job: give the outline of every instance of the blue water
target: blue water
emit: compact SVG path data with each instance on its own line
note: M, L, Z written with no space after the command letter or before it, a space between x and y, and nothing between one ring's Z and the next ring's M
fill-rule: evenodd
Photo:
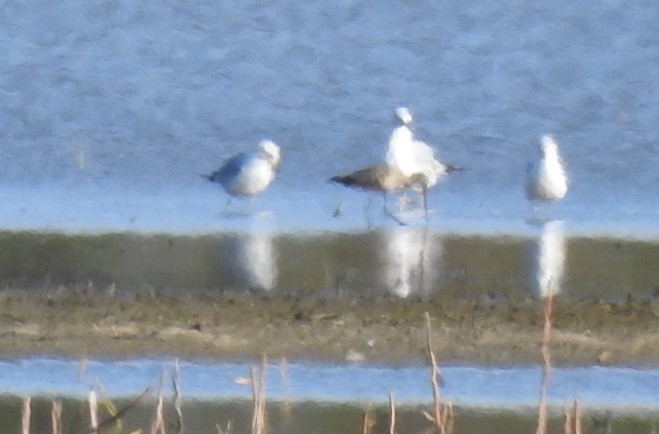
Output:
M610 0L591 5L562 0L541 5L513 0L475 4L386 0L370 4L352 0L312 1L294 5L280 1L123 3L119 2L40 2L4 2L0 7L0 50L3 54L0 79L0 228L86 232L117 231L203 233L249 227L252 219L224 218L225 193L197 175L210 172L233 153L254 147L261 138L271 138L281 145L285 156L279 180L252 205L259 211L269 211L266 223L283 232L363 229L365 195L327 184L327 178L382 161L388 137L394 125L393 108L404 103L415 113L417 136L435 146L442 160L466 168L430 193L432 229L464 233L522 233L528 231L525 220L530 210L522 191L524 169L541 134L552 133L559 142L571 178L570 193L551 213L566 222L570 233L659 239L659 148L656 121L659 114L659 33L656 3L649 0L630 3ZM338 219L331 216L340 202L344 213ZM383 217L374 224L390 224Z
M385 403L392 392L398 404L414 404L432 402L429 368L420 366L402 367L397 368L365 365L335 365L290 363L282 370L281 365L270 364L267 373L267 394L270 399L290 399L294 401L343 402L362 402ZM86 361L82 370L77 361L57 359L29 359L18 362L0 362L0 390L7 394L15 395L84 397L99 382L110 397L126 397L137 396L149 386L158 389L162 374L166 372L165 395L173 393L168 387L174 371L174 361L146 359L116 362ZM561 407L578 396L588 409L613 409L619 411L657 411L659 407L659 371L621 368L585 367L581 368L560 368L552 371L548 395L549 405ZM536 406L539 400L541 375L539 367L486 368L463 366L447 366L440 369L445 382L441 388L442 398L464 407L493 408L515 408ZM200 363L182 361L180 365L180 380L183 395L190 399L214 400L221 399L251 399L251 386L242 384L237 380L249 378L251 365L247 363Z
M329 177L383 161L387 141L395 122L393 108L407 104L415 115L417 136L434 145L442 160L464 168L429 193L431 230L462 234L536 234L536 228L526 223L531 210L523 195L523 175L541 134L552 133L559 142L571 181L568 196L548 212L565 223L566 234L659 239L659 26L659 10L654 1L581 3L563 0L540 4L515 0L476 2L317 0L293 4L284 1L190 2L44 1L0 3L0 187L0 229L99 233L121 231L193 234L229 231L277 232L362 231L367 225L363 210L369 196L326 183ZM276 368L270 369L270 396L325 401L384 401L393 390L399 402L428 402L431 398L425 369L290 364L288 374L290 390L279 382ZM76 361L34 359L0 363L0 391L11 394L85 395L97 377L112 395L138 395L147 385L157 385L163 368L172 366L164 361L88 362L83 379L78 379ZM654 370L591 368L555 370L550 391L552 405L562 405L578 393L587 407L659 409L659 374ZM254 201L250 218L223 216L226 195L198 175L211 172L233 153L254 148L263 137L275 140L283 149L282 171L272 188ZM444 368L446 397L466 406L534 406L538 402L540 375L538 367L492 369L454 366ZM234 384L234 378L248 376L248 364L185 364L180 365L184 395L210 399L248 397L250 388ZM375 226L396 225L379 214L380 197L372 199ZM332 217L340 203L343 214Z

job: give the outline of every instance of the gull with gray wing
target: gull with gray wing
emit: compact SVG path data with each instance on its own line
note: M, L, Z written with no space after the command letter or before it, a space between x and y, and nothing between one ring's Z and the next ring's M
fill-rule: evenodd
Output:
M281 162L281 148L271 140L265 140L260 142L258 150L254 152L242 152L230 158L217 170L209 175L204 176L212 182L219 183L230 196L229 201L231 197L252 197L266 190L275 178Z

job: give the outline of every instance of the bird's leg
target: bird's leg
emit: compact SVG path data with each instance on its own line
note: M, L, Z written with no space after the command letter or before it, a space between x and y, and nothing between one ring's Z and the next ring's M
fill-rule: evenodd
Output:
M410 205L411 201L409 197L405 191L403 193L399 195L398 200L398 208L400 212L401 212L405 211L408 206Z
M368 228L370 229L373 226L371 209L372 207L372 199L369 194L368 199L364 207L364 212Z
M423 204L424 208L425 220L428 221L428 211L427 194L428 190L426 185L424 184L422 187L422 192Z
M390 217L400 225L402 226L406 226L407 224L400 219L393 213L391 211L389 208L388 203L388 197L386 193L387 192L383 192L384 202L384 214Z
M229 214L229 210L231 202L231 196L229 196L225 205L223 213L224 215L228 215Z

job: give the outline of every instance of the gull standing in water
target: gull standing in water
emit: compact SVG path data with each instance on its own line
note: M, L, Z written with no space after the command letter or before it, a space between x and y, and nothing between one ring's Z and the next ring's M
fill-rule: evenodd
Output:
M568 188L568 181L567 176L561 162L557 144L551 135L545 135L541 137L540 146L540 159L527 167L526 192L528 199L536 201L556 201L561 199L566 195Z
M565 267L566 245L564 230L564 222L536 215L534 219L541 222L542 232L538 239L536 249L537 263L535 269L535 288L538 294L544 297L557 294L560 290ZM568 179L562 164L557 143L551 135L542 135L540 142L540 158L527 166L526 191L527 198L535 203L557 201L564 198L568 189Z
M265 140L260 142L258 151L252 153L244 152L235 155L229 159L216 171L209 175L204 176L212 182L219 183L230 196L227 207L233 197L241 196L246 197L252 197L264 191L274 179L281 163L281 148L271 140Z
M449 173L456 170L455 167L441 163L435 156L434 149L422 141L416 140L411 129L413 118L409 109L405 107L396 108L396 114L402 124L393 131L390 137L386 158L387 164L398 169L406 176L418 175L422 176L423 182L414 186L422 192L424 208L427 214L428 209L427 202L427 189L433 187L442 178Z

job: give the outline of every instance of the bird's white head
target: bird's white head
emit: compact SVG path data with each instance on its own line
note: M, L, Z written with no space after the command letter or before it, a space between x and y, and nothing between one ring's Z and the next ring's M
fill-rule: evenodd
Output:
M281 159L281 150L279 146L270 140L262 140L259 145L260 150L272 160L272 164L274 167L278 167Z
M399 107L395 109L396 115L403 124L403 125L408 126L413 122L413 117L410 110L406 107Z

